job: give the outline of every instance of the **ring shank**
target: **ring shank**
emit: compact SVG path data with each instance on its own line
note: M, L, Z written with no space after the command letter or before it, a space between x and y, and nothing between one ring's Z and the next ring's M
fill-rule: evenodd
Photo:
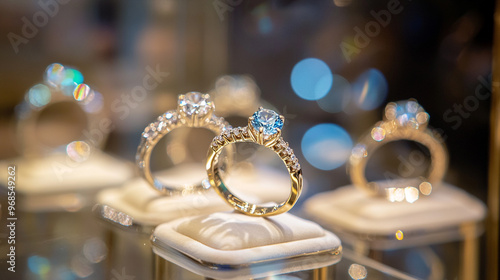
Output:
M136 162L141 176L152 186L164 195L185 195L201 193L209 189L208 180L205 185L203 181L197 184L189 186L182 186L182 188L172 186L168 186L153 176L150 164L152 152L159 141L172 130L181 127L194 127L205 128L217 135L222 132L224 128L228 125L222 118L214 117L213 119L197 126L190 126L175 118L170 121L160 121L150 124L141 138L141 143L139 144L136 156Z
M303 181L301 169L294 169L289 160L290 156L283 152L289 144L284 147L280 144L275 144L269 147L273 151L278 154L287 167L291 180L291 191L286 201L280 203L273 206L263 206L247 202L232 193L223 181L218 164L220 154L227 145L237 142L246 142L257 143L250 134L241 133L239 137L235 133L231 132L225 136L222 144L216 147L212 146L208 152L206 169L210 183L215 189L217 193L235 209L248 215L255 216L266 216L277 215L289 211L299 198L302 188Z

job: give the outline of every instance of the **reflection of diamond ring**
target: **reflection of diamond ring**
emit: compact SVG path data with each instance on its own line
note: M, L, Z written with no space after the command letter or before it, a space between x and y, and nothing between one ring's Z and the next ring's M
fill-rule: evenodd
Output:
M291 209L299 197L302 189L302 172L297 158L294 154L288 143L281 138L281 129L284 122L284 118L273 111L260 108L248 121L248 126L240 129L240 127L225 131L220 136L215 137L209 150L206 167L210 184L214 187L218 194L237 210L249 215L256 216L265 216L274 215L286 212ZM222 180L218 165L219 157L224 147L234 142L252 142L266 147L276 152L285 164L290 174L292 187L290 194L287 200L279 204L271 206L260 206L246 202L233 194L227 187Z
M168 195L196 193L210 187L208 182L182 189L166 186L157 179L153 178L150 167L150 160L152 151L157 143L168 133L174 129L180 127L186 127L205 128L210 130L216 134L219 134L227 129L231 128L227 122L221 117L217 117L213 113L215 107L208 94L203 94L196 92L191 92L179 96L177 110L173 111L169 111L158 117L157 121L147 126L142 134L141 142L138 148L136 159L140 174L153 186L161 192Z
M57 103L76 103L82 110L85 115L87 127L82 133L79 140L62 147L70 158L77 161L82 161L87 159L90 153L92 147L101 147L104 142L109 131L107 127L105 131L102 131L100 124L103 102L103 98L98 92L94 91L87 85L83 83L83 77L79 71L56 63L47 66L44 77L44 82L31 87L25 96L25 101L16 108L19 121L17 131L22 152L24 156L38 156L58 150L41 144L36 134L37 121L41 113L48 107ZM99 137L89 137L98 134ZM61 131L55 131L57 134Z
M350 157L348 169L353 184L375 195L386 195L389 200L398 201L400 197L404 197L404 193L409 189L397 188L384 188L374 182L367 182L364 172L368 160L379 147L391 141L404 140L409 140L417 142L427 147L431 156L431 164L428 176L420 181L418 186L422 194L429 195L432 189L432 185L440 182L446 170L448 161L446 149L439 134L427 127L429 119L428 113L414 100L409 100L396 103L392 102L387 105L385 109L383 121L376 123L369 133L363 137L353 149ZM418 195L416 188L409 186L413 191Z

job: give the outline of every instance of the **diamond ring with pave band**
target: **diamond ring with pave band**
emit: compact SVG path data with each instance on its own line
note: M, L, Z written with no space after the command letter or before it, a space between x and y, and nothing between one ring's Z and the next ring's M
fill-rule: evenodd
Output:
M431 193L432 187L441 181L446 171L448 159L446 148L439 134L428 127L429 115L414 99L404 101L388 103L385 108L383 121L377 122L370 130L355 146L352 151L349 161L348 168L348 172L354 185L364 190L373 195L385 196L389 201L401 201L407 188L414 190L418 187L422 194L427 195ZM369 159L378 148L387 143L398 140L409 140L422 144L429 150L431 158L431 165L427 176L418 178L415 186L403 186L408 188L392 187L383 187L380 183L374 182L368 182L365 176L365 171L366 165Z
M209 182L219 195L223 198L235 209L248 215L255 216L269 216L284 213L291 209L298 199L301 193L303 181L301 168L297 158L287 142L285 142L281 136L281 132L284 122L284 117L271 110L261 108L248 119L248 126L242 128L240 127L230 129L223 132L213 140L208 152L207 162L206 166ZM233 194L223 182L218 165L219 157L223 149L227 146L236 142L252 142L269 148L277 154L285 164L290 175L291 181L291 191L286 201L281 203L269 206L263 206L250 203L245 201Z
M182 188L171 186L167 186L161 182L156 178L154 178L150 168L150 161L152 152L155 146L166 134L175 129L181 127L205 128L211 131L217 135L232 128L222 117L218 117L213 114L215 107L213 102L208 94L204 94L197 92L190 92L178 97L178 105L176 110L168 111L163 114L154 122L147 126L142 134L136 157L136 162L140 174L149 184L162 193L166 195L185 195L200 192L209 189L210 185L206 179L196 185Z

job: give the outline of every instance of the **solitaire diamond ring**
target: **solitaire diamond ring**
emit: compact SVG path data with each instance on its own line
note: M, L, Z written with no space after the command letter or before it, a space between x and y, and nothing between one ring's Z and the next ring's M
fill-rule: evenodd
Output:
M150 160L152 152L157 143L167 134L174 129L181 127L205 128L215 133L216 135L231 128L229 124L221 117L217 117L213 113L215 106L209 95L196 92L189 92L178 97L178 105L176 110L168 111L158 117L156 121L147 126L142 134L141 140L136 157L136 162L140 174L149 184L162 193L166 195L175 195L179 194L183 195L200 192L209 188L209 183L205 180L196 185L183 188L182 189L174 186L167 186L154 177L150 168Z

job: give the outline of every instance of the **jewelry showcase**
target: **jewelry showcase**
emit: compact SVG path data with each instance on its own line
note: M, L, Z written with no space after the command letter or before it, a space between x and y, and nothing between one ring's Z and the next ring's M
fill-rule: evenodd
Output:
M498 226L500 191L500 122L498 90L500 77L495 68L497 31L494 2L364 1L341 0L295 1L162 1L39 1L2 1L0 10L5 11L0 24L6 39L0 42L0 91L0 230L0 279L11 280L223 280L341 280L386 279L391 280L498 279Z

